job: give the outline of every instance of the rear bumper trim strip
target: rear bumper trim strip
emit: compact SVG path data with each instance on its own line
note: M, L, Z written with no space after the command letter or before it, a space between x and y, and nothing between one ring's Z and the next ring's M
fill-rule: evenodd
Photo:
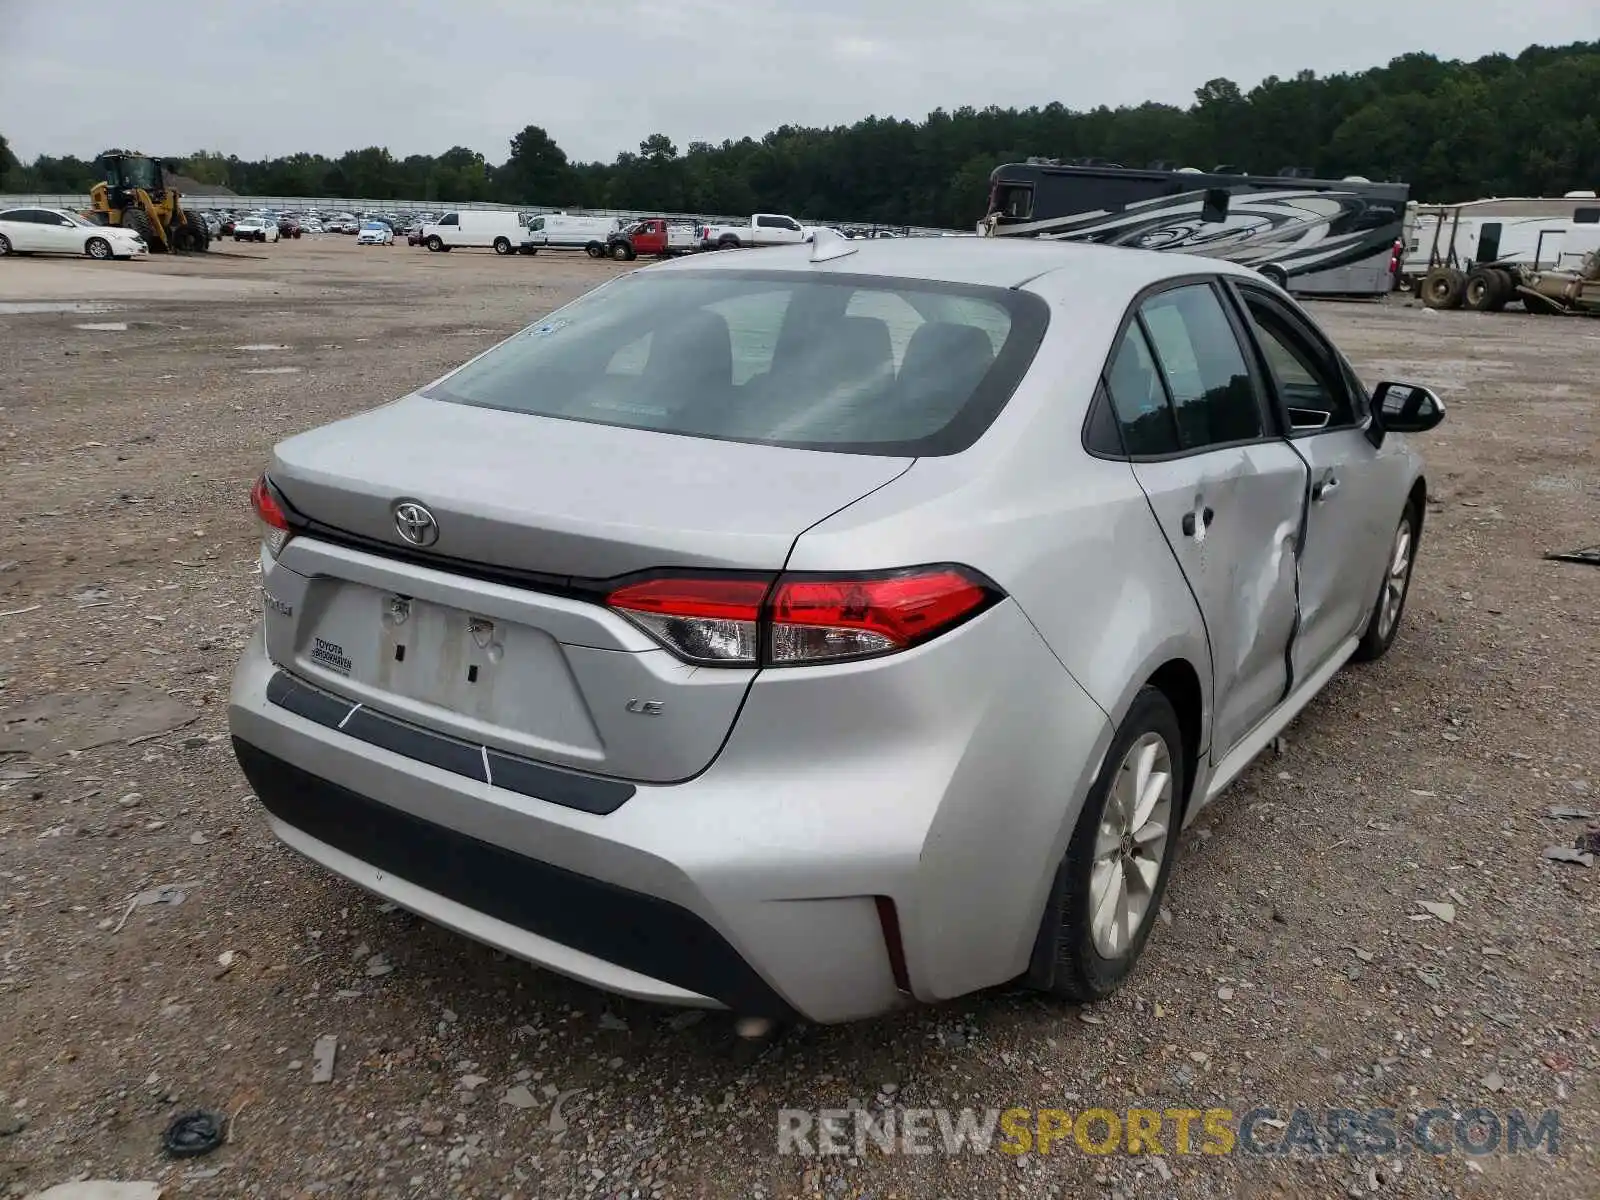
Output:
M421 728L333 696L306 683L281 669L267 682L267 701L292 713L360 741L455 774L533 798L596 815L611 814L636 793L633 784L562 770Z

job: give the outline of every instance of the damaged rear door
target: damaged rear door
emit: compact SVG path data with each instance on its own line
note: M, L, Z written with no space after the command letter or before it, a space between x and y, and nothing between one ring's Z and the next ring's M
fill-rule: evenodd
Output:
M1287 695L1290 652L1297 619L1297 559L1307 486L1307 465L1277 432L1215 281L1185 281L1145 298L1128 324L1106 380L1135 475L1201 609L1211 650L1214 682L1211 754L1215 761L1234 746Z

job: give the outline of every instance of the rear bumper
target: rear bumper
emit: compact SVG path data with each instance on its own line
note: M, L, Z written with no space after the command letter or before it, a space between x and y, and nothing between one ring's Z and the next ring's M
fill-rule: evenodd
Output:
M728 1007L739 1013L835 1022L872 1016L915 1000L936 1001L1007 981L1025 971L1051 881L1088 785L1111 737L1106 718L1043 646L1020 609L1005 602L942 639L886 661L768 672L754 685L721 755L696 778L665 786L545 772L632 791L616 804L585 807L534 774L503 774L492 750L482 776L470 769L455 740L406 725L421 741L399 741L393 728L360 729L289 695L258 634L249 644L235 677L229 713L237 754L280 839L325 867L423 916L537 964L605 989L664 1003ZM906 976L897 981L880 915L880 897L892 902L905 952Z
M725 1005L747 1014L789 1018L795 1014L721 936L697 916L670 902L568 871L450 829L321 779L235 737L234 746L239 762L279 837L299 852L370 890L467 935L619 993L672 1004Z

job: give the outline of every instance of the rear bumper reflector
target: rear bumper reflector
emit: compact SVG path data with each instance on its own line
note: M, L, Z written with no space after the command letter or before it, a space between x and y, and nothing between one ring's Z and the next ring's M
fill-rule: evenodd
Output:
M233 748L254 793L272 815L293 828L411 884L559 944L638 973L717 1000L738 1014L794 1020L795 1012L714 928L695 914L677 904L536 860L421 818L322 779L235 737Z
M458 775L534 798L597 815L611 814L636 793L633 784L562 770L421 728L325 693L280 669L268 682L266 697L270 703L320 725L337 730L357 740ZM487 760L490 774L484 774Z

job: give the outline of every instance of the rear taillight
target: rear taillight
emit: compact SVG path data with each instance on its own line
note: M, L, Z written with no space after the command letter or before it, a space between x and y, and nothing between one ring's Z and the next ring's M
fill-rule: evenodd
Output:
M653 579L621 587L607 596L607 604L623 613L679 656L696 663L731 665L755 665L758 659L759 624L763 600L770 585L767 579L743 577L688 576Z
M767 577L688 574L651 579L623 586L610 594L607 602L685 660L708 665L790 666L873 657L906 649L940 635L986 608L1002 595L993 584L961 566L934 566L844 577L803 574L781 575L774 584Z
M251 490L251 504L260 523L263 543L270 556L276 557L290 537L291 528L282 508L264 474L257 479Z

